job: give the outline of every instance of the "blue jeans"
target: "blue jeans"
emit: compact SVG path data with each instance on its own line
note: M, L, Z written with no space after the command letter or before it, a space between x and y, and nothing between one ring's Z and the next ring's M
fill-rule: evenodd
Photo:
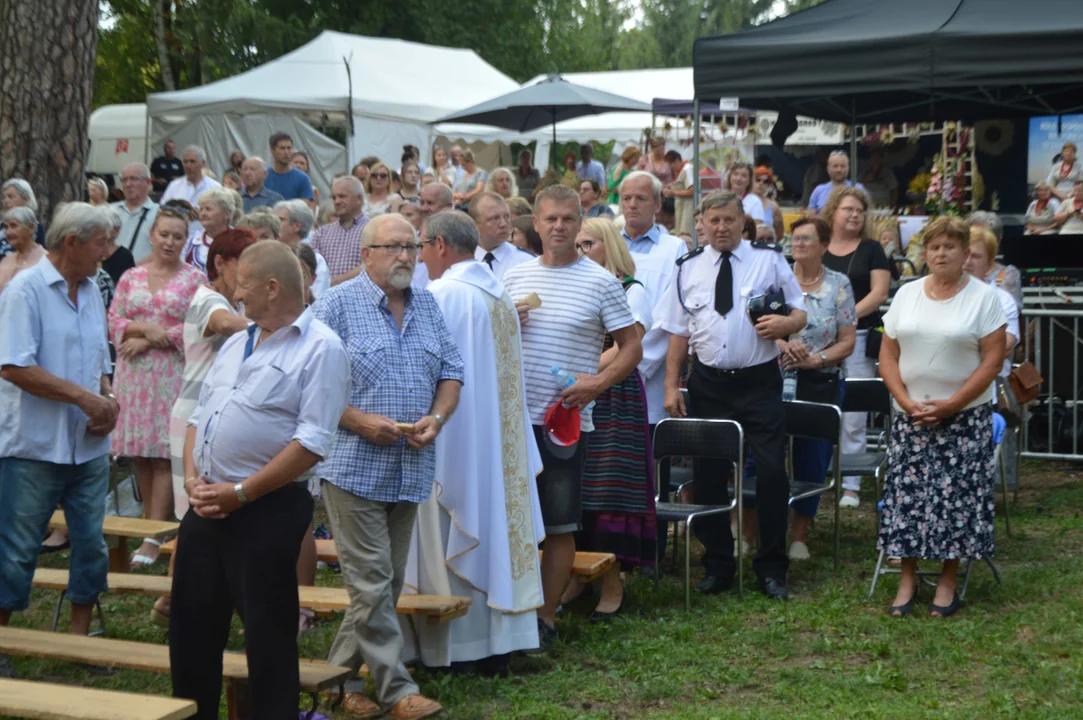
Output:
M109 474L109 456L105 455L79 465L65 465L14 458L0 458L0 610L21 611L27 607L37 558L53 512L59 504L65 512L71 546L70 571L68 597L73 604L93 605L99 594L107 589L108 553L102 531Z

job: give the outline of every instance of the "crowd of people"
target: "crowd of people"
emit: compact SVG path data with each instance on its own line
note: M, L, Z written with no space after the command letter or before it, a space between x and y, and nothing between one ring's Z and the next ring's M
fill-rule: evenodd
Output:
M327 661L370 671L371 696L360 678L347 683L342 703L353 717L423 718L441 711L438 703L422 696L406 664L506 676L511 652L544 650L556 636L560 607L590 589L570 579L576 550L613 553L619 562L598 581L592 623L620 614L628 592L622 578L651 565L668 532L656 522L655 502L669 493L656 485L651 437L665 418L730 418L742 423L758 482L744 537L736 538L725 515L695 524L707 573L696 589L710 595L734 587L735 540L748 544L761 590L769 599L787 600L789 564L810 558L809 529L818 499L789 504L782 375L796 379L796 399L841 405L847 378L883 377L896 402L879 543L903 568L891 615L911 612L918 558L944 561L930 614L944 617L957 611L955 567L993 554L991 389L1016 341L1009 269L996 265L997 231L988 221L935 220L925 231L930 277L902 286L885 315L890 264L879 242L868 237L869 193L848 183L846 157L830 155L828 187L812 192L816 212L792 224L793 266L780 251L781 211L766 191L771 170L737 163L721 189L694 203L689 165L656 141L645 155L630 147L608 172L588 144L566 159L564 175L536 172L525 149L516 168L481 169L468 149L435 147L428 168L408 145L396 170L373 156L331 181L330 207L323 208L288 134L269 137L270 161L236 152L229 160L237 188L206 175L206 153L196 145L123 170L124 201L63 204L42 233L32 189L19 179L3 183L5 256L0 262L0 407L9 420L0 431L0 626L26 607L38 553L71 546L72 632L87 633L91 609L106 585L106 549L101 534L111 456L129 458L148 519L180 519L171 597L158 600L151 617L169 628L174 694L197 700L199 718L217 717L224 646L234 610L244 621L254 718L297 717L297 636L314 622L299 606L297 586L315 584L314 500L324 503L350 601ZM468 615L440 626L399 619L395 606L403 592L469 597ZM725 504L729 463L696 457L690 503ZM794 480L823 483L831 455L829 442L794 443ZM847 413L842 451L864 451L866 417ZM130 560L134 570L159 562L159 541L147 537ZM48 518L59 505L68 519L68 538L45 538ZM841 505L859 505L857 483L847 486ZM0 655L0 675L13 671Z

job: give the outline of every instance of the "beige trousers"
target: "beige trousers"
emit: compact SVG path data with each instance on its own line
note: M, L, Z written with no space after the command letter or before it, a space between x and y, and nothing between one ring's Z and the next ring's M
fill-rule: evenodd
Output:
M363 663L368 665L375 690L376 701L385 709L389 709L402 698L420 691L402 661L404 642L396 611L397 602L403 586L405 569L417 510L417 504L405 502L392 503L374 502L354 495L324 481L322 491L350 601L350 605L331 648L328 660L330 664L359 670ZM354 681L346 684L347 692L363 691L363 681Z

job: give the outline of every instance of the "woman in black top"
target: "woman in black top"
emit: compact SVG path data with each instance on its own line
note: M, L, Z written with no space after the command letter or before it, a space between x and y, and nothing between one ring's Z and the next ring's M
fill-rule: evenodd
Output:
M102 261L101 266L113 281L115 287L119 282L121 275L129 269L135 266L134 258L130 250L117 244L116 239L121 228L121 219L119 213L112 211L115 216L112 230L110 231L106 259Z
M825 204L822 215L831 229L831 240L823 261L824 266L847 275L853 288L858 322L854 351L843 364L846 378L876 378L876 357L882 325L879 308L887 300L890 283L890 264L879 242L865 237L866 219L870 200L863 190L844 186L833 191ZM866 413L844 413L843 453L865 453ZM845 507L857 507L859 503L860 478L847 478L843 480L844 494L840 504ZM868 357L866 349L870 342L872 333L873 357Z

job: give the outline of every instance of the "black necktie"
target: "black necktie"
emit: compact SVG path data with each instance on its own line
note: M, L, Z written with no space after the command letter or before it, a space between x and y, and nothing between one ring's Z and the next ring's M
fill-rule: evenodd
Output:
M491 271L493 271L493 262L496 258L492 252L487 252L482 260L487 263Z
M733 283L732 268L730 258L731 252L725 251L721 253L722 259L721 266L717 276L715 290L715 310L724 317L733 307Z

